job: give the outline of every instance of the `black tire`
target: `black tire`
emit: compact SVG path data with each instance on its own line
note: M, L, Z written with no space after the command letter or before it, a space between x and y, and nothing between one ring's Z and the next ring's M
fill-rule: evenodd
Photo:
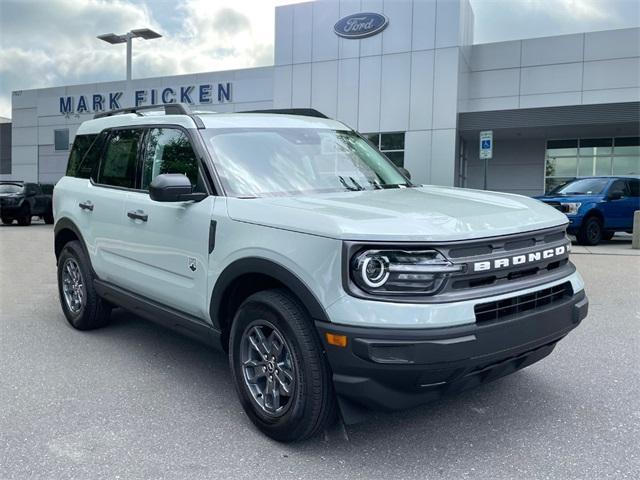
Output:
M24 211L22 215L17 219L18 221L18 225L23 226L27 226L31 225L32 217L32 215L31 210L29 205L24 206Z
M615 232L605 231L604 233L603 231L602 239L607 241L612 240L615 234Z
M583 245L592 246L598 245L601 241L603 237L603 229L602 222L597 216L590 216L584 220L581 227L576 236L579 244Z
M49 211L43 215L43 219L45 223L50 225L54 223L54 219L53 212L51 211Z
M1 217L1 220L2 224L7 225L11 225L13 223L13 219L11 218L5 217Z
M266 435L280 442L289 442L303 440L320 432L334 420L336 415L336 403L330 369L315 327L304 309L293 296L284 290L266 290L252 295L245 300L237 311L231 328L229 355L234 384L244 410L255 425ZM287 402L280 413L269 413L258 401L249 386L249 381L245 379L245 371L242 359L244 345L246 350L247 335L256 325L260 328L274 328L281 336L293 367L291 376L295 382L291 384L291 394L284 396ZM276 363L275 377L282 365ZM267 384L267 372L261 375ZM267 367L248 367L264 369ZM266 397L262 401L266 405Z
M57 274L59 295L61 306L66 318L70 325L79 330L89 330L105 326L109 322L112 306L98 296L93 284L94 276L87 256L79 241L71 241L64 246L58 260L58 270ZM71 262L75 263L79 270L83 296L83 300L78 309L74 310L65 297L65 269L73 264Z

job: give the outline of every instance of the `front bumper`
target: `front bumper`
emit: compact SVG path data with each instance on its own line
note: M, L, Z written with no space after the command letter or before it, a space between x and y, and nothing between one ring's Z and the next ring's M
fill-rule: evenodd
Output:
M566 215L569 221L569 225L567 227L567 234L575 235L581 228L584 217L585 215L577 214L575 215Z
M370 327L354 327L316 321L332 369L335 389L343 408L356 405L377 410L393 410L409 408L438 398L444 394L457 392L496 379L532 364L550 354L558 341L576 327L587 314L588 300L583 289L576 294L551 304L491 322L444 328L414 329L390 329ZM326 343L326 332L348 336L347 348L341 348Z
M0 203L0 215L10 217L17 216L21 215L24 209L24 201L19 203L14 203L10 204L4 203Z

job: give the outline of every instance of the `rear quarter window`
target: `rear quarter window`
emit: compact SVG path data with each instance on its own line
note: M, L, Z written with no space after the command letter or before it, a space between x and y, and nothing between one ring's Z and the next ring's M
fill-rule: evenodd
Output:
M66 176L82 178L90 178L91 174L99 160L100 153L102 142L96 142L98 134L91 134L87 135L76 135L68 161Z

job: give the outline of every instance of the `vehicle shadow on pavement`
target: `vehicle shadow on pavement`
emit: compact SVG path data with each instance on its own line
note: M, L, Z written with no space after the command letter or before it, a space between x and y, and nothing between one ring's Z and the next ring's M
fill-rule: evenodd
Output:
M261 435L252 425L240 407L231 379L226 355L205 345L117 308L113 314L112 325L98 332L102 340L117 342L119 351L136 358L146 366L145 375L160 373L167 388L186 392L183 399L195 415L201 415L200 421L214 432L219 426L219 422L211 418L211 409L216 410L216 417L224 417L236 426L234 435L257 436L286 454L300 456L331 455L340 458L349 458L347 452L359 456L363 455L362 449L388 448L392 443L402 450L406 462L407 455L424 459L425 453L431 451L436 455L444 449L475 449L491 451L500 440L502 430L509 430L512 438L521 428L523 437L528 436L531 425L550 423L544 417L556 410L556 404L563 404L562 396L558 395L557 386L550 388L545 377L530 369L456 395L448 396L427 405L406 411L391 413L373 413L366 422L347 426L338 423L322 435L296 444L281 445ZM207 398L207 403L198 402L197 398ZM193 395L192 403L186 394Z

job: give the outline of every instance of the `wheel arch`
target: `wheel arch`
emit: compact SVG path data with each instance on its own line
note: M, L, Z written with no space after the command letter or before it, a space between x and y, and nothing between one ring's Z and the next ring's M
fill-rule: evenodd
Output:
M590 218L595 217L600 221L604 230L605 227L605 218L604 213L596 206L594 206L586 212L583 217L581 223L580 227L582 228Z
M210 317L215 328L222 333L222 345L226 348L233 314L242 301L250 295L259 291L270 288L283 288L292 293L306 310L313 320L329 321L324 308L308 286L294 273L285 267L271 260L257 257L250 257L235 261L226 267L218 278L213 290L210 306Z
M88 258L88 253L86 244L80 231L73 221L67 218L61 218L54 224L54 250L57 262L64 246L71 241L79 240Z

